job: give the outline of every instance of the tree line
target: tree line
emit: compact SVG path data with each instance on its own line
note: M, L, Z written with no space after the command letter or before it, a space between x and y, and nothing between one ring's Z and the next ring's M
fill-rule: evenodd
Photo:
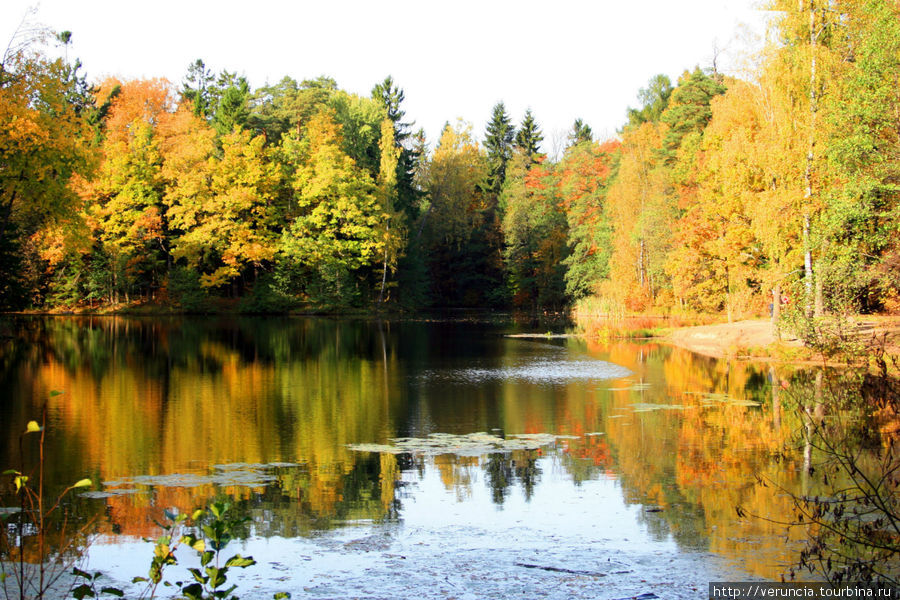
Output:
M245 77L226 71L213 73L198 59L177 87L162 79L88 83L77 62L49 58L36 38L17 37L0 62L0 302L6 308L104 305L146 299L201 311L232 300L247 311L281 311L301 307L510 307L542 311L598 301L608 310L678 310L726 313L730 318L780 307L785 296L815 314L843 305L865 310L895 309L900 301L896 218L900 160L900 8L891 0L774 0L775 32L745 79L726 76L713 69L688 69L674 85L664 74L651 79L615 140L596 141L588 124L576 118L561 156L549 157L540 150L544 135L530 109L516 125L501 101L494 107L481 137L462 121L447 124L433 145L406 119L403 90L388 76L367 97L343 91L332 78L291 79L252 89ZM65 46L71 38L65 31L52 39Z

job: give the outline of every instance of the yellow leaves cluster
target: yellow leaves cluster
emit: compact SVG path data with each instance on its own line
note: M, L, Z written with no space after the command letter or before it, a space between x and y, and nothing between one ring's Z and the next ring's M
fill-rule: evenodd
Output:
M455 127L446 127L433 154L428 177L429 186L428 191L431 204L429 219L433 222L439 223L445 242L458 244L462 242L473 228L482 199L477 187L484 179L487 172L486 157L472 137L472 126L459 120Z
M622 144L618 176L609 191L607 210L614 227L610 265L610 285L608 291L632 309L644 309L663 282L659 278L671 237L671 214L674 202L668 192L669 185L666 174L660 167L654 152L661 146L666 126L648 122L629 132Z
M72 174L88 172L93 165L87 141L89 137L87 123L67 100L67 67L60 61L49 61L37 56L14 54L4 66L0 88L0 177L0 236L11 221L29 235L47 221L69 212L78 198L69 185Z

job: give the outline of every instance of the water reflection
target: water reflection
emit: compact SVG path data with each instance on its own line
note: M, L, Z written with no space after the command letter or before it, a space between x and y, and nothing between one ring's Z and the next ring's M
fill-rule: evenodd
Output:
M515 519L535 519L535 497L555 498L557 519L578 522L582 508L565 508L595 482L613 482L621 512L639 526L647 540L675 544L684 551L713 551L759 576L776 577L790 558L782 527L764 521L736 519L737 504L763 515L789 514L791 501L773 487L754 486L754 474L761 473L787 487L799 485L800 464L772 459L796 423L780 409L778 390L797 376L792 370L718 361L656 344L628 343L593 345L575 339L539 341L505 338L506 326L468 323L384 323L322 319L222 319L38 318L13 321L14 338L0 347L3 421L16 432L46 404L49 413L48 477L59 490L74 474L105 483L103 488L78 498L78 511L97 520L99 530L111 536L152 536L164 507L192 508L228 495L252 518L252 536L292 538L347 524L410 522L418 507L435 501L433 489L423 484L435 475L445 493L467 508L457 517L467 522L477 512L513 511ZM548 434L552 439L532 448L498 448L477 453L378 452L359 448L437 433L466 435L478 432L508 439L521 434ZM10 436L0 445L0 466L19 464L17 438ZM477 504L485 489L488 506Z

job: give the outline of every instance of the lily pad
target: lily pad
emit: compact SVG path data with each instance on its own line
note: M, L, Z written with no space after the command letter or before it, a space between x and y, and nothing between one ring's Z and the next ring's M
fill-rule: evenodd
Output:
M700 395L705 406L714 406L720 404L751 407L760 406L761 403L745 399L735 398L727 394L718 392L700 392L691 391L683 393L687 395Z
M409 453L429 456L445 454L454 454L462 456L479 456L484 454L517 450L533 450L556 443L559 439L572 439L578 436L558 435L542 433L509 435L505 438L484 432L477 432L463 435L444 433L433 433L424 438L405 437L391 439L392 444L352 444L347 446L352 450L360 452L372 452L394 454Z
M117 490L132 488L136 486L181 487L196 487L207 485L260 487L275 481L276 477L272 470L277 467L298 466L293 463L274 463L270 464L254 463L230 463L213 466L212 472L204 474L194 473L175 473L159 475L141 475L102 482L106 489L99 493L110 493L117 495L124 492Z
M688 408L687 406L679 404L668 404L646 403L635 403L631 405L635 412L646 412L660 410L684 410Z
M148 491L134 488L113 488L102 491L88 491L80 494L81 497L90 498L106 498L135 494L148 493Z
M652 384L643 382L638 382L630 385L626 387L608 388L607 387L607 391L644 391L650 389L652 386Z

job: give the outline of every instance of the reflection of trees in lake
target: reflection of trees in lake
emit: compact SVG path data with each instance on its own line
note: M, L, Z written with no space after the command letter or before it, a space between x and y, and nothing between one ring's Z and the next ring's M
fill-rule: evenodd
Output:
M503 504L508 494L509 488L513 482L514 476L514 472L511 458L508 454L502 453L493 453L488 455L484 461L483 468L487 479L487 483L491 490L492 501L496 504Z
M762 473L790 489L798 485L797 471L802 457L780 457L780 451L791 430L798 425L797 419L773 410L773 390L777 391L781 380L797 377L793 369L782 368L772 377L769 366L709 359L683 350L647 344L639 351L630 344L615 344L601 355L633 369L636 380L652 382L650 386L611 392L603 425L626 500L648 507L638 517L658 540L670 536L684 548L704 548L734 558L760 577L777 578L793 557L799 532L786 533L784 526L756 519L738 519L734 508L739 504L752 507L756 513L780 519L791 512L790 500L774 487L756 487L754 475ZM760 402L760 406L744 405L748 401Z
M530 500L534 492L534 488L540 477L541 470L537 463L537 457L535 451L516 451L509 453L493 453L482 459L482 467L486 476L486 482L491 490L492 501L497 504L503 504L509 494L510 488L516 485L521 486L526 501Z
M895 587L900 583L900 458L897 454L900 428L900 383L876 348L872 370L868 358L862 367L820 370L813 375L796 378L783 395L785 403L802 421L790 440L803 458L800 487L789 491L796 508L792 521L795 527L807 535L803 551L792 562L791 575L798 566L797 578L808 570L834 583L887 583Z
M18 320L23 344L0 343L0 382L9 390L3 411L15 428L33 416L52 388L67 392L51 400L48 453L60 459L49 466L48 479L67 482L73 472L100 481L141 474L206 473L216 464L295 462L298 466L276 468L275 484L252 486L155 487L152 493L79 501L81 510L104 515L107 528L135 535L151 535L159 507L193 508L225 493L252 516L259 534L301 535L343 521L395 519L404 496L401 480L436 467L446 488L464 502L481 476L495 502L505 503L517 487L530 500L550 462L576 484L602 476L619 478L626 502L663 510L641 510L638 517L658 540L670 537L684 548L706 548L741 560L763 577L775 577L790 556L780 526L736 519L734 508L739 503L750 512L784 516L792 507L775 489L751 485L756 472L790 487L798 485L802 456L779 463L773 457L790 431L799 426L779 382L802 386L805 375L783 368L718 361L656 344L618 343L600 347L569 339L566 349L545 341L510 340L496 334L499 330L466 324L376 323L313 319L171 319L78 318ZM478 457L371 454L349 450L348 443L387 443L392 437L481 431L502 435L549 433L559 436L556 448L488 454ZM581 356L585 354L627 367L635 374L623 381L559 380L547 383L492 376L475 382L446 376L473 370L490 374L545 356ZM0 447L1 464L14 464L15 443L6 438ZM764 561L744 539L763 539L772 556ZM762 406L743 406L742 400L762 401Z
M395 463L352 452L345 447L348 443L383 439L395 430L390 403L402 401L396 355L383 352L377 330L323 320L269 321L248 319L224 328L212 321L111 319L49 319L26 322L23 331L33 351L19 356L2 376L13 384L13 421L28 419L52 388L67 392L49 401L51 427L57 432L47 453L58 458L49 468L48 478L62 481L75 471L103 482L125 476L204 472L211 465L235 462L257 463L299 462L295 473L285 473L278 492L299 501L305 514L317 519L387 518L395 511L394 486L399 474ZM118 529L141 536L154 516L154 505L188 508L205 504L209 497L221 491L209 485L195 488L156 487L154 496L139 495L117 496L106 501ZM228 490L249 501L263 493L263 487ZM2 456L7 465L15 458L15 445L7 439Z
M460 502L472 497L472 486L477 476L474 471L480 464L480 458L472 456L461 456L453 454L441 454L434 457L434 465L439 471L441 480L445 488L454 491L458 502ZM424 473L425 463L421 461L422 470L420 474Z

